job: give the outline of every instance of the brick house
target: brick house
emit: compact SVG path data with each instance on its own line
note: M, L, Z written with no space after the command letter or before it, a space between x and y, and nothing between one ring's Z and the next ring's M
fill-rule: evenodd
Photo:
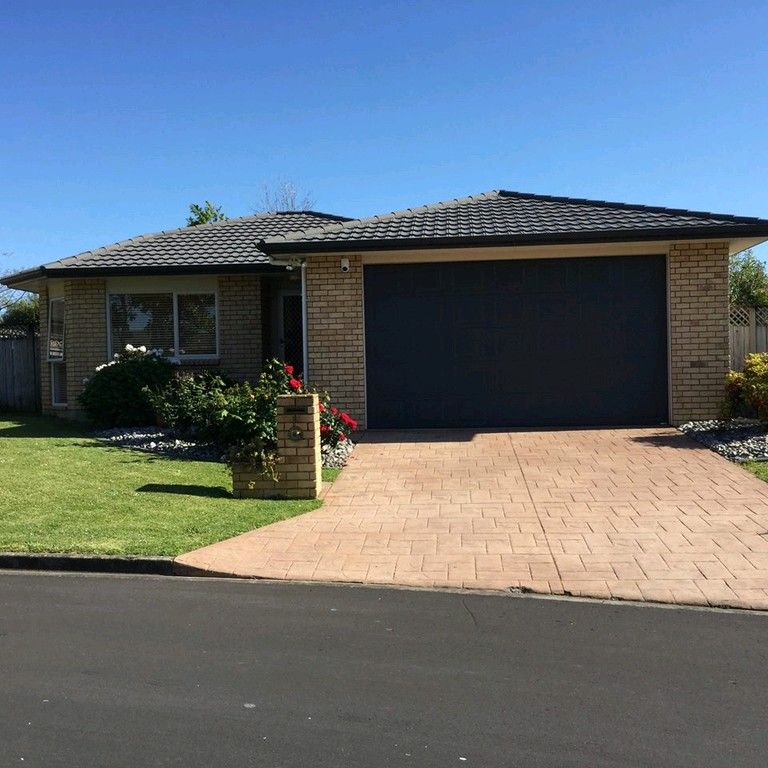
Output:
M717 416L728 362L728 255L768 239L768 220L664 208L498 191L359 220L308 211L265 214L138 237L2 278L6 285L37 292L41 298L43 408L48 412L77 415L77 397L94 368L128 343L161 348L182 367L217 370L236 378L255 378L264 360L274 356L294 364L313 386L329 390L360 422L374 428L605 425L676 423Z

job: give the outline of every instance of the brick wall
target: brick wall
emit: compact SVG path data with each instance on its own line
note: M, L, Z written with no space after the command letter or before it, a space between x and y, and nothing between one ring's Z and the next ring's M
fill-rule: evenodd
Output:
M329 392L334 402L343 407L364 427L365 411L364 335L362 268L361 256L349 256L350 270L344 273L340 270L340 256L313 255L307 259L307 312L309 364L309 384Z
M41 289L39 296L40 326L40 342L39 346L40 360L41 402L41 408L43 413L49 413L53 411L50 373L50 365L48 361L48 328L49 294L46 286Z
M674 243L669 250L669 310L671 369L671 423L678 424L694 419L705 419L718 417L724 394L724 378L729 365L728 290L728 264L729 242L717 242Z
M64 284L65 314L65 356L67 372L67 382L68 412L74 414L80 413L80 409L77 398L84 388L84 380L92 375L96 367L109 359L107 346L106 307L106 282L102 279L81 279L67 280Z
M222 372L234 378L255 380L262 368L263 355L262 344L261 278L256 275L236 275L219 277L219 352Z

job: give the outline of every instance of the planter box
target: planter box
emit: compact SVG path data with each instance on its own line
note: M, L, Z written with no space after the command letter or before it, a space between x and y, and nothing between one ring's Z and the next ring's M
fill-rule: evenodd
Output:
M233 494L236 498L313 499L319 496L322 484L319 397L314 395L285 395L278 398L277 410L278 458L277 481L250 465L236 465L232 467L233 483Z

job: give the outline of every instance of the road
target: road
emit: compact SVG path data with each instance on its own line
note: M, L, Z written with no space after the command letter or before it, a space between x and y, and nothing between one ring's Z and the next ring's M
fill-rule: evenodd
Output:
M0 766L55 767L177 766L295 768L413 766L537 766L692 766L765 766L768 753L768 616L761 615L511 597L207 579L19 574L0 574Z

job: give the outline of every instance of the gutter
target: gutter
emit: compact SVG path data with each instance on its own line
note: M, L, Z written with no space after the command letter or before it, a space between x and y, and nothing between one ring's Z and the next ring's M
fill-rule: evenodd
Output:
M759 237L768 238L768 222L763 221L757 224L716 227L709 226L639 229L553 233L540 233L509 236L482 236L374 239L309 241L260 241L257 248L272 258L272 254L332 253L465 247L485 247L576 244L701 240L722 240L746 237Z
M253 264L207 265L192 265L149 267L41 267L10 274L0 277L0 283L12 288L15 283L41 278L57 278L120 277L130 276L139 277L186 275L265 273L274 273L283 271L278 267L274 267L270 264L261 262Z

